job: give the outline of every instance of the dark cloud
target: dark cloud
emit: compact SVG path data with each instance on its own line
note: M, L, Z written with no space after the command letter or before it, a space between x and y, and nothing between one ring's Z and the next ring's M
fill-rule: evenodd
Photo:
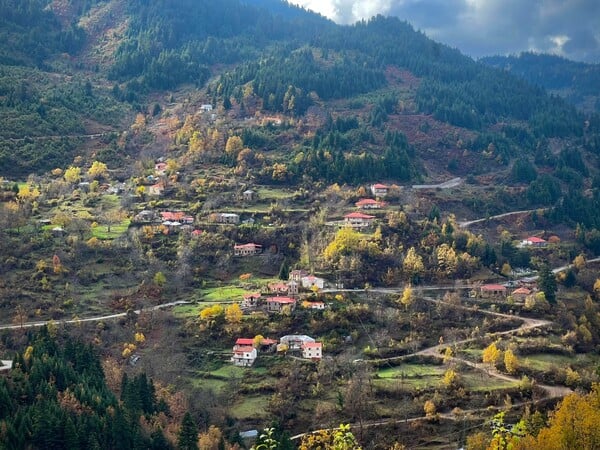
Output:
M528 51L552 52L572 59L600 63L600 0L319 0L295 0L305 5L329 5L330 17L339 23L350 23L376 14L393 15L407 21L436 40L457 48L474 57L496 54L508 54Z

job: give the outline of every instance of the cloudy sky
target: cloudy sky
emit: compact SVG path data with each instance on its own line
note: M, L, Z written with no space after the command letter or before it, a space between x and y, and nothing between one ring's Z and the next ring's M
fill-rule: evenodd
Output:
M475 57L498 54L514 54L527 50L557 54L574 60L600 63L600 0L292 0L292 2L320 13L341 24L347 24L379 14L397 16L407 21L433 39L457 48L469 55Z

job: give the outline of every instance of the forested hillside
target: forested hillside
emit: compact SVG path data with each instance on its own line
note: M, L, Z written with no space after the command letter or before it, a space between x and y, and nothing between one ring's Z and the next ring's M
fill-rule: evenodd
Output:
M165 449L170 447L159 425L151 425L151 418L160 412L169 414L168 407L164 400L158 401L153 383L143 373L130 381L125 375L121 382L121 403L108 388L97 352L91 345L71 340L61 343L57 340L55 327L52 332L45 328L31 336L24 352L15 356L10 376L0 378L0 423L2 427L0 442L3 448L51 448L78 449L111 448L116 449L149 448ZM145 417L148 423L145 429L140 426L140 417Z
M564 97L570 102L587 110L600 112L600 100L597 87L600 86L600 65L571 61L554 55L529 53L525 52L517 56L502 57L498 56L482 58L480 61L493 67L500 68L518 76L535 85L542 87L551 92L555 92Z

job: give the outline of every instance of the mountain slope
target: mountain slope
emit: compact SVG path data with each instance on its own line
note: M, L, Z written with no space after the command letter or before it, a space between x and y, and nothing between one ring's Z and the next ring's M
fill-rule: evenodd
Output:
M571 61L555 55L529 53L525 52L517 56L495 56L479 59L485 64L505 70L518 76L533 84L544 88L549 91L560 95L583 110L600 112L600 97L598 93L598 86L600 86L600 65Z
M21 64L38 65L49 72L40 74L39 81L15 72L15 67L5 66L6 78L0 110L8 122L29 124L0 132L0 160L20 174L51 169L55 165L64 166L83 144L75 137L92 133L90 122L103 129L117 131L128 126L121 122L130 110L147 111L152 98L164 91L177 89L204 90L211 102L229 108L234 105L244 112L251 103L255 111L301 117L312 107L329 109L331 102L347 100L367 106L366 116L361 119L362 134L354 136L347 145L329 149L351 155L361 147L379 158L386 150L383 134L396 131L385 125L389 115L407 115L430 118L428 126L435 121L470 130L480 137L464 144L477 152L489 151L504 165L524 151L532 157L537 141L550 138L576 139L582 136L584 119L573 107L505 71L487 67L446 46L433 41L396 18L377 17L351 26L338 26L320 16L282 2L228 0L221 2L182 0L176 3L165 0L150 1L66 2L38 0L27 0L28 8L3 22L2 31L19 36L18 24L43 18L45 33L38 59L26 60L26 44L12 50L5 42L3 51ZM39 157L34 157L38 145L20 146L13 139L29 137L52 137L65 136L62 149L55 141L44 141ZM69 46L65 36L85 36ZM22 79L20 95L14 89L16 79ZM2 5L6 11L15 3L7 0ZM373 98L357 99L372 94Z

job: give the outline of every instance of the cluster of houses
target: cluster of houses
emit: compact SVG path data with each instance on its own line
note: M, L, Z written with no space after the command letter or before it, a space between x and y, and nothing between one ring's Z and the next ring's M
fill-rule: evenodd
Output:
M511 291L507 286L500 284L485 284L480 286L471 292L471 296L487 299L503 300L508 298L509 296L516 302L524 302L527 297L536 292L536 288L533 283L527 284L525 283L521 286L516 288Z
M159 225L169 232L173 232L184 231L189 232L195 235L203 233L201 232L203 231L194 229L193 225L195 221L194 217L182 211L166 211L158 212L151 210L143 210L134 216L134 221L143 224Z
M310 360L317 361L322 358L322 344L309 336L305 335L288 335L282 337L279 341L271 339L265 338L258 339L254 338L238 338L235 343L232 350L233 354L231 360L234 365L241 367L251 367L254 363L258 356L259 351L264 352L272 352L276 351L280 353L295 352L300 354L302 358Z
M298 304L296 297L301 289L308 291L324 288L325 283L325 279L308 274L305 270L294 270L289 273L289 278L287 282L282 281L271 283L267 286L268 293L264 298L262 292L257 292L244 294L240 307L245 310L251 310L265 307L266 311L276 313L281 313L288 307L292 312ZM309 309L325 309L325 303L318 301L303 301L302 306Z

